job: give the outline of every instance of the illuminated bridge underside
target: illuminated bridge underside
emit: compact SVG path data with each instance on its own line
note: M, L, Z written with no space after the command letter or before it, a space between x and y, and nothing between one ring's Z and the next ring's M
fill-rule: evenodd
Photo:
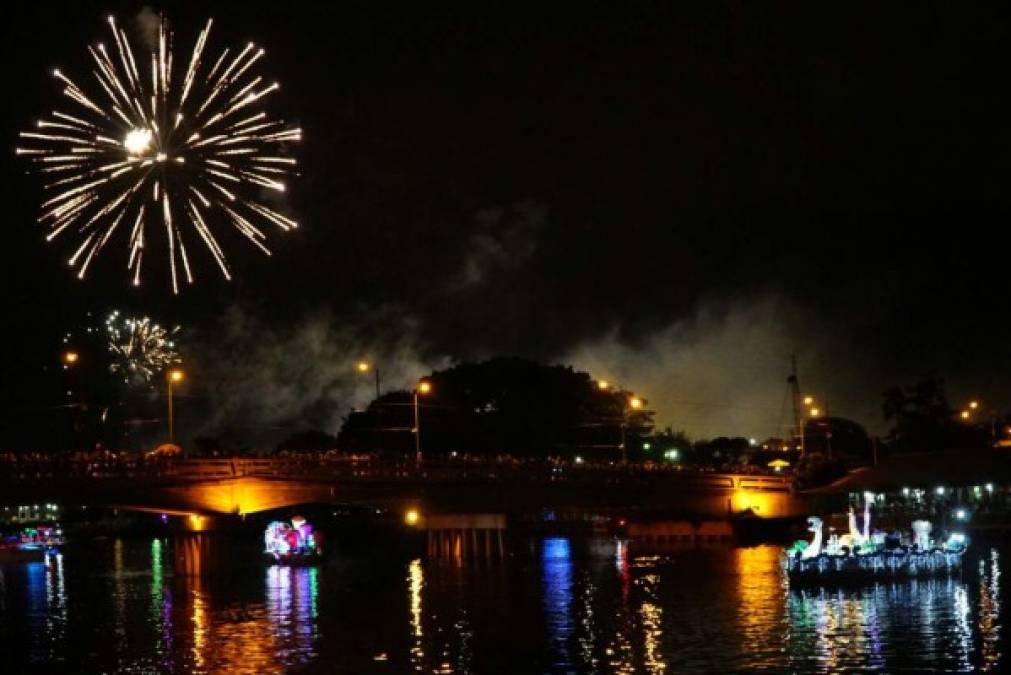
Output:
M142 499L140 495L115 505L121 508L145 511L172 513L236 514L242 515L303 504L316 503L325 503L333 501L333 487L324 484L292 480L267 479L252 477L242 477L194 483L153 487Z
M466 481L382 481L368 482L352 481L314 482L296 479L245 477L209 480L172 485L152 485L134 498L117 504L125 508L212 514L247 514L310 503L332 503L399 506L411 503L422 505L427 512L484 511L490 510L528 512L552 509L657 510L708 517L725 517L748 513L765 519L806 515L806 504L784 483L772 483L747 477L711 476L702 483L654 481L625 485L567 484Z
M763 518L795 517L807 514L807 498L797 495L787 477L726 474L593 472L573 473L560 480L533 473L490 471L428 469L421 476L373 469L368 475L311 468L301 470L268 460L191 460L178 463L169 474L96 478L64 475L0 484L0 492L16 503L51 501L179 514L248 514L311 503L398 507L415 503L426 513L496 513L535 514L550 510L558 513L588 511L712 518L724 518L748 514Z

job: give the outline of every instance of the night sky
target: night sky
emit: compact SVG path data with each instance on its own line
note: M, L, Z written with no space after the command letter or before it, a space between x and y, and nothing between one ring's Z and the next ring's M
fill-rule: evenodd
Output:
M831 411L879 428L881 390L933 372L946 377L954 404L971 394L1000 409L1008 408L1011 346L1005 331L1011 150L1008 84L1010 6L942 3L811 6L795 3L468 3L467 7L273 1L230 3L16 3L3 27L5 114L3 281L8 346L3 371L5 400L34 401L33 374L57 352L59 334L91 313L120 308L183 324L197 388L215 429L327 427L368 395L350 366L362 354L385 364L389 386L403 386L435 367L502 353L573 364L644 394L659 421L698 435L781 433L789 356L797 352L804 387L830 403ZM260 69L283 83L271 109L303 127L299 179L291 185L289 209L304 224L298 232L275 239L272 259L238 242L229 249L237 280L219 281L210 259L198 260L199 283L172 298L166 280L150 278L140 291L126 284L125 244L104 251L92 278L80 283L65 266L68 244L46 244L35 220L40 183L12 153L19 132L60 101L50 68L82 74L87 43L106 38L106 12L130 25L146 6L166 13L187 46L210 14L216 19L212 45L260 43L268 52Z

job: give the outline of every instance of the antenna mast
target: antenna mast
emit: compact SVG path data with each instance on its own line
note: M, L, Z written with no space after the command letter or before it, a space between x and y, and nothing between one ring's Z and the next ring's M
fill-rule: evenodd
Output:
M804 439L803 418L801 412L801 397L799 383L799 379L797 373L797 363L796 354L791 354L791 373L787 381L791 386L791 393L793 405L794 426L795 438L799 439L801 452L803 455L804 449Z

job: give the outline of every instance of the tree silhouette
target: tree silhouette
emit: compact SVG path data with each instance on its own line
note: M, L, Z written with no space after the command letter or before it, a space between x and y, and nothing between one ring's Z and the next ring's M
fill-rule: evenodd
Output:
M520 358L500 357L477 363L464 363L424 378L432 383L432 393L419 398L422 445L426 456L457 454L548 456L581 454L588 458L613 459L619 456L623 429L627 448L639 448L652 429L652 411L630 409L630 392L613 388L602 390L588 374L563 365L548 366ZM365 411L347 416L339 436L340 447L347 451L376 451L380 437L383 452L405 454L413 452L413 402L411 392L390 392L373 401Z

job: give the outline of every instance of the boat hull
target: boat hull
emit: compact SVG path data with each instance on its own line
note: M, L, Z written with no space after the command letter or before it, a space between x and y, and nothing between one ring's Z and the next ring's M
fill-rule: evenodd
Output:
M0 548L0 563L39 562L43 562L48 554L47 549L39 547L28 548L20 547Z
M319 565L323 562L323 555L301 555L293 554L276 556L272 554L265 553L263 557L266 564L271 565L278 565L298 567L303 567Z
M935 549L923 552L903 551L889 551L866 554L840 555L821 555L811 558L787 557L784 564L791 582L869 581L902 578L914 578L947 574L960 571L965 549L953 550Z

